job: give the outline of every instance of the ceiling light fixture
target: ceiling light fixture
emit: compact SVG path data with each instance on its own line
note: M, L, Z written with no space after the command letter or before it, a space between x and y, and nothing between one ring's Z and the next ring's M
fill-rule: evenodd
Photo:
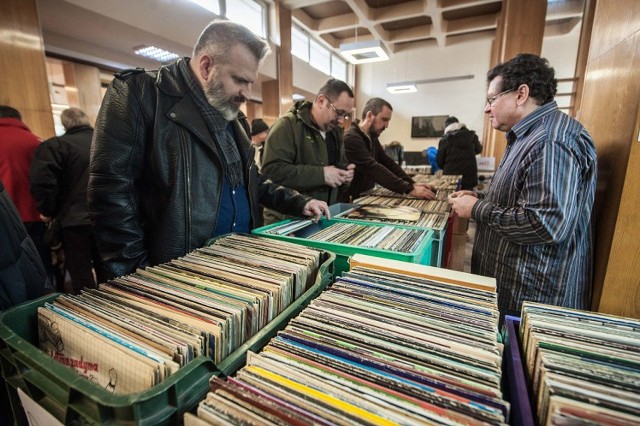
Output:
M389 60L389 56L384 46L380 40L372 40L368 41L362 41L351 43L340 44L340 52L344 58L353 64L361 64Z
M387 89L390 93L397 94L410 93L417 92L417 86L413 83L406 82L408 83L391 83L387 84Z
M178 54L153 46L139 46L141 47L135 48L134 53L141 56L164 63L172 61L180 57Z
M439 78L418 80L412 81L391 83L387 83L386 87L388 92L395 94L412 93L417 91L417 84L424 84L446 82L469 79L473 79L475 75L462 75L460 76L447 77Z

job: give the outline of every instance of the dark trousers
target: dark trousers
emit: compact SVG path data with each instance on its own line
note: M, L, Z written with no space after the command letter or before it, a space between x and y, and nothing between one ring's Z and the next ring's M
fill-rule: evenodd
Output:
M51 249L44 244L43 238L46 225L44 222L38 221L34 222L24 222L25 227L29 235L33 241L44 265L44 268L51 284L48 286L52 288L54 281L54 277L51 253Z
M94 268L98 283L105 282L108 278L108 273L99 255L93 234L91 225L85 226L76 226L64 227L62 230L62 239L65 256L65 266L68 271L72 281L74 293L78 294L82 288L96 288L96 283L93 273Z

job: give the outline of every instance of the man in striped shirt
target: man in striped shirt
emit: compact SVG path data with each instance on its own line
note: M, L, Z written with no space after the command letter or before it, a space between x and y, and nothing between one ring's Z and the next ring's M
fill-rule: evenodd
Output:
M591 137L579 122L560 111L554 99L557 89L557 81L547 60L532 54L520 54L509 61L498 65L488 72L489 84L485 109L494 128L506 133L507 147L485 197L467 190L453 193L449 201L454 211L462 217L474 219L477 223L476 237L472 260L472 272L497 278L500 315L519 315L522 302L527 300L580 309L590 308L592 268L592 246L591 215L596 184L597 156Z

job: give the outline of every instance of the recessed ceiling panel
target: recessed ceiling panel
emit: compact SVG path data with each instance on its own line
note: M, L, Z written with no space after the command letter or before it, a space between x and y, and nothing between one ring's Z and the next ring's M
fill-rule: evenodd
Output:
M348 4L342 1L330 1L321 3L310 6L304 7L300 9L310 17L314 19L323 19L331 17L353 13L352 9L348 5Z
M443 19L450 21L453 20L461 19L490 14L494 14L501 11L502 7L502 2L490 2L492 3L479 4L474 6L462 8L448 10L444 10L442 14Z
M425 16L414 17L397 21L387 22L381 24L382 28L387 31L391 31L404 29L424 26L428 26L432 24L432 20L429 16L423 15Z

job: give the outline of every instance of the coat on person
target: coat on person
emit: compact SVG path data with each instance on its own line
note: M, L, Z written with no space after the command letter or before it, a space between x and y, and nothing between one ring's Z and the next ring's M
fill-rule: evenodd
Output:
M440 139L436 159L439 167L443 170L443 174L448 175L462 175L461 188L469 190L474 188L478 183L476 155L482 151L482 147L475 132L469 129L462 123L454 122L446 126L444 136Z
M11 307L44 295L53 289L35 245L29 236L15 205L8 195L2 182L0 180L0 241L3 241L0 245L0 312Z
M89 182L89 211L102 257L115 276L131 273L138 267L168 262L200 247L214 235L220 213L225 159L192 97L180 67L187 68L184 58L154 71L128 70L118 73L106 93L96 124ZM273 184L258 173L249 139L249 125L245 115L240 111L238 117L230 122L241 161L243 178L249 199L251 227L260 227L263 222L260 204L299 216L310 199L294 191Z

